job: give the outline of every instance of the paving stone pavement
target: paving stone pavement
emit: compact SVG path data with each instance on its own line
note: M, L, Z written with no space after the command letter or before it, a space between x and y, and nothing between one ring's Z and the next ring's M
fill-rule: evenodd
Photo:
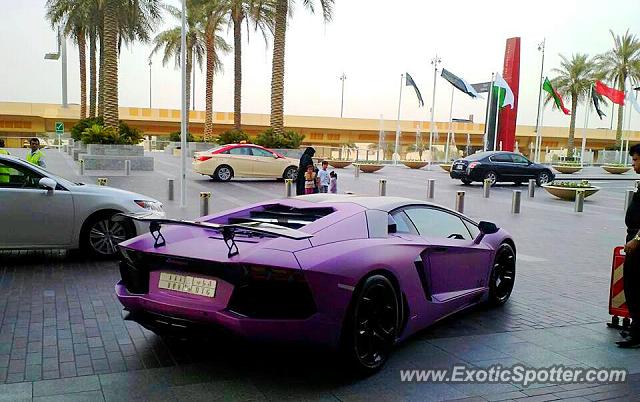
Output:
M619 337L616 331L605 328L612 247L620 244L624 235L623 213L624 189L633 184L602 181L603 191L586 201L584 214L573 213L573 205L553 199L538 188L535 199L529 200L523 187L522 214L510 214L511 193L518 188L505 184L492 189L491 199L483 199L480 186L461 186L435 167L430 171L415 171L399 167L387 167L376 174L362 174L355 180L352 169L339 171L339 191L375 194L378 179L386 178L388 194L424 198L427 178L436 178L436 202L452 208L456 190L466 190L466 213L475 219L492 220L515 235L519 258L516 286L509 302L499 310L480 307L455 315L422 332L397 347L387 366L376 376L357 380L338 373L333 355L325 351L281 345L250 344L220 335L207 340L165 340L125 319L112 287L119 278L116 262L87 260L78 255L61 250L0 253L0 400L349 400L456 400L479 401L515 400L530 401L563 400L640 400L640 350L620 350L613 344ZM110 185L150 195L163 201L170 217L194 217L198 215L198 191L212 191L212 212L281 196L284 191L282 182L249 180L215 183L200 175L188 174L188 208L180 208L177 201L166 200L166 179L178 172L179 158L154 153L156 172L108 176ZM516 384L475 384L400 382L400 369L448 368L457 363L479 368L499 364L506 367L515 364L543 367L558 364L570 367L611 367L628 369L630 376L625 384L535 384L526 388ZM95 177L78 177L74 161L51 150L46 157L51 170L73 180L95 181Z

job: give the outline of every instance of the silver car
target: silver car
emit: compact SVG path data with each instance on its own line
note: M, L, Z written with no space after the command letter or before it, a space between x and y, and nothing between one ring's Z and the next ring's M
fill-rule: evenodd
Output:
M53 248L74 249L79 248L95 256L109 257L117 253L117 244L140 233L145 229L130 221L112 220L116 213L151 212L161 217L165 215L162 204L158 201L136 193L109 187L74 183L15 157L0 154L0 249L20 249Z

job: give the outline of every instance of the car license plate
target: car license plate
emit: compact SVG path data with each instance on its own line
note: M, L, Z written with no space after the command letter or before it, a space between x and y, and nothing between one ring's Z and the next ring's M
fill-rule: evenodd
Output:
M458 170L463 170L463 165L456 165L455 169Z
M183 275L161 272L158 284L159 288L185 293L202 296L213 298L215 295L217 285L217 281L215 280Z

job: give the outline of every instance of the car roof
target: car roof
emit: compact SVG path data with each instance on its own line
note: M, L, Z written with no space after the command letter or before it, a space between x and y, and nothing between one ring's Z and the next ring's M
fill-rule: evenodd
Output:
M363 208L380 210L388 212L401 207L411 205L415 205L436 206L442 208L439 205L419 200L401 197L383 196L371 196L343 194L336 194L318 193L315 194L299 196L294 198L309 202L322 204L329 203L353 203L362 206Z

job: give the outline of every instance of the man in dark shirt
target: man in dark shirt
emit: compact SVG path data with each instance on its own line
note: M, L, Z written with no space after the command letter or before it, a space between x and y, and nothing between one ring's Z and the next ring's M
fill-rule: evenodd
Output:
M622 334L628 338L617 343L620 347L627 348L640 346L640 192L636 191L626 211L625 222L627 229L626 243L624 250L626 255L623 269L624 289L626 302L632 322L629 332ZM636 144L629 148L629 153L632 158L632 164L635 172L640 174L640 144Z

